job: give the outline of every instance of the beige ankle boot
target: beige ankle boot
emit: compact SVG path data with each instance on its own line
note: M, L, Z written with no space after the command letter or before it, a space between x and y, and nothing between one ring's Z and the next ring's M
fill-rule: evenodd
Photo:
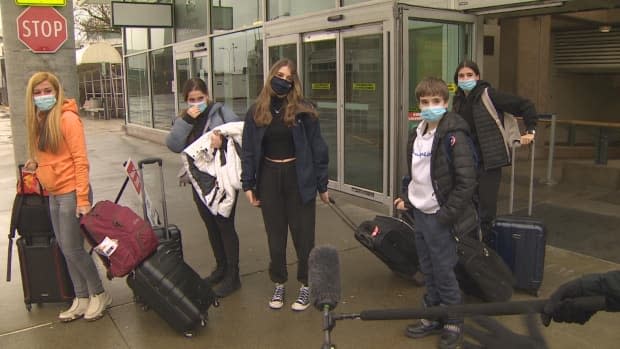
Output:
M89 298L74 298L72 304L70 308L60 313L58 317L61 322L69 322L83 317L89 305Z
M104 316L104 312L109 305L111 305L112 301L111 297L105 292L103 292L97 295L91 296L89 304L84 315L84 319L88 321L94 321L99 319Z

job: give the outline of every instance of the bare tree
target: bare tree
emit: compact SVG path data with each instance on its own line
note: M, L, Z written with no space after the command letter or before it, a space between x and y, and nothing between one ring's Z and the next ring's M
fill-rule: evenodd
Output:
M76 4L74 7L74 12L76 31L76 39L83 40L89 40L105 38L111 35L120 35L121 31L120 28L112 26L112 12L110 4Z

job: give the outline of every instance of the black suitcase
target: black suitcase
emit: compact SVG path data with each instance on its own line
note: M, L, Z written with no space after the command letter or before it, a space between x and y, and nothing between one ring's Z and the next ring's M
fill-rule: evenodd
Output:
M513 272L516 281L515 288L523 290L537 296L543 280L546 240L546 229L543 222L539 219L531 217L532 212L533 198L534 154L534 143L531 143L531 160L528 211L528 217L513 215L514 186L515 174L514 166L515 160L515 150L517 146L513 147L512 155L513 161L511 176L509 215L497 216L492 227L492 246L504 260Z
M19 259L24 298L27 310L31 311L31 303L71 302L74 297L73 285L69 275L64 257L60 250L54 237L48 233L48 237L39 237L28 242L22 237L16 241Z
M168 244L159 245L157 252L146 260L131 273L127 276L127 283L134 293L148 308L152 309L172 327L190 338L198 325L205 326L207 321L207 313L210 306L217 305L217 300L210 286L188 265L182 259L178 258L176 251L168 249Z
M396 217L382 216L377 216L372 220L363 222L358 226L349 218L335 202L331 197L330 200L330 206L334 211L354 232L355 239L374 254L390 268L393 272L402 277L420 284L420 276L418 272L419 265L415 243L415 238L412 225L408 222L402 219Z

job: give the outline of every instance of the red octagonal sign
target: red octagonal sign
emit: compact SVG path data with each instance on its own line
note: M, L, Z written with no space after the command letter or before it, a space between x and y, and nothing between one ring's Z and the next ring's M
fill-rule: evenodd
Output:
M67 27L67 20L57 10L51 7L29 7L20 14L16 19L18 36L19 40L30 49L33 53L54 53L61 47L68 38Z

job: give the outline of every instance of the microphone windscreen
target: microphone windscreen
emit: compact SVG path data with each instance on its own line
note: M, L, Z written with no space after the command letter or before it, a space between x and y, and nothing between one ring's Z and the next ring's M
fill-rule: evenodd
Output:
M330 309L334 309L340 300L341 288L339 258L337 250L331 246L317 246L311 251L308 262L309 266L309 272L308 276L310 291L311 301L316 308L322 311L325 305L328 305Z

